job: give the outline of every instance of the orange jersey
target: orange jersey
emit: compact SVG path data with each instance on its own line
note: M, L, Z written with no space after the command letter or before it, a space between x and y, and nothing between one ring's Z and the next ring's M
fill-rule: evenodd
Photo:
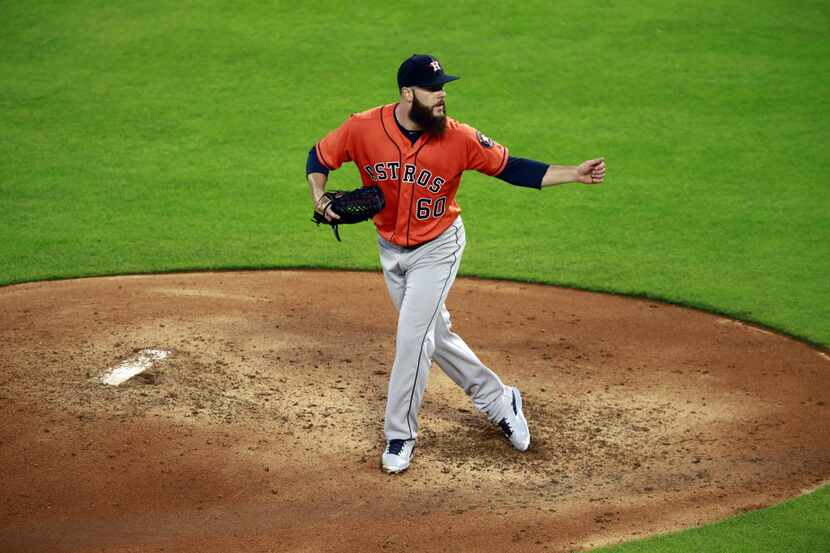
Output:
M377 185L383 190L386 204L384 210L372 218L382 238L403 247L413 247L433 239L447 229L461 211L455 200L464 170L473 169L491 176L499 174L506 166L508 159L508 149L493 141L475 129L448 117L446 131L438 138L423 133L413 145L401 132L396 122L394 112L397 104L390 104L353 115L338 128L326 135L316 146L317 159L331 170L338 169L344 162L353 161L360 170L363 186Z

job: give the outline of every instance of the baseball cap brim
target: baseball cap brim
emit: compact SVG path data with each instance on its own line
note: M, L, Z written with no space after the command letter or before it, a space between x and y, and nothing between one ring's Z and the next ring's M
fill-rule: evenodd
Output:
M439 74L441 75L436 75L432 78L428 80L415 82L412 86L429 87L433 86L442 85L455 80L457 80L461 77L445 74Z
M446 74L443 74L437 78L435 83L433 84L443 84L456 80L460 79L460 77Z

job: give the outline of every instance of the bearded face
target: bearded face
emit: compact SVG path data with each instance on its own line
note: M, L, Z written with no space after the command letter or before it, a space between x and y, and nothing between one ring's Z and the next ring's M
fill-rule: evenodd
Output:
M446 107L444 98L439 99L432 107L420 102L417 96L413 94L413 101L410 113L410 118L428 134L434 137L438 137L442 135L446 128ZM440 113L435 115L435 108L440 106Z

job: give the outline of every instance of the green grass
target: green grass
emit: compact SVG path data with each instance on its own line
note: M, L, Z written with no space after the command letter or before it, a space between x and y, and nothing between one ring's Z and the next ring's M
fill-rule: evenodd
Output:
M830 488L825 488L808 496L780 504L768 509L739 516L720 523L679 533L656 537L615 547L597 549L595 553L664 553L687 552L725 553L755 553L759 551L780 552L826 552L830 539L830 528L826 514L830 508Z
M750 320L825 346L830 345L830 218L830 161L825 144L830 115L826 76L830 68L829 7L821 2L768 2L736 2L561 2L408 4L389 9L380 4L257 2L1 2L0 16L0 284L76 276L199 269L306 267L376 269L377 262L370 225L342 229L345 244L336 243L327 229L313 226L303 166L309 146L353 112L394 100L396 65L413 52L433 52L462 80L447 87L449 112L510 147L515 155L565 164L604 154L610 167L606 185L594 188L571 185L539 193L468 173L459 194L469 238L462 274L537 281L658 298ZM742 519L701 534L716 543L749 523ZM352 167L333 173L331 186L345 188L358 184ZM763 519L785 533L792 520L773 509ZM790 508L812 515L813 499L803 497ZM815 515L830 521L826 498Z

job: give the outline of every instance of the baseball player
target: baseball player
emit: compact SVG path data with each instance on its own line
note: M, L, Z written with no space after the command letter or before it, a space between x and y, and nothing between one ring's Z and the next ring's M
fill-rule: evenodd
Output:
M507 149L476 129L447 117L445 84L460 78L447 74L438 59L429 55L413 55L400 65L397 76L399 101L350 116L342 125L322 138L308 153L307 176L316 211L333 223L339 217L323 200L328 173L351 161L359 168L363 186L380 186L385 198L385 208L374 217L380 260L386 285L398 313L395 357L389 381L384 428L386 443L381 459L382 470L396 474L409 468L417 438L418 415L433 360L470 397L475 407L495 423L518 451L527 451L531 439L519 389L506 385L475 354L459 335L453 332L445 302L457 273L466 243L465 230L455 198L464 171L473 169L515 185L538 189L566 182L601 183L607 170L603 159L593 159L574 166L556 165L510 156Z

